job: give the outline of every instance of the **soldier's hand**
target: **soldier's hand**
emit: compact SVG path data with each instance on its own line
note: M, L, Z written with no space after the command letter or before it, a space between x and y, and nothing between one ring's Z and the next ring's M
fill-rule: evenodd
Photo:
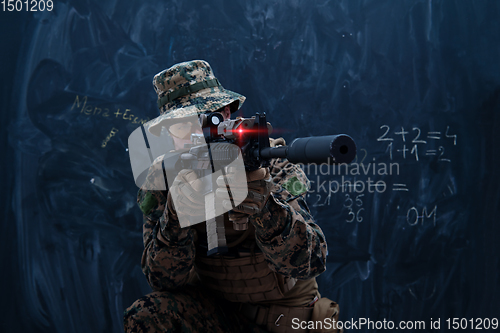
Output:
M180 171L174 180L170 189L174 193L169 193L173 200L172 209L176 215L197 216L204 212L203 208L204 206L204 196L202 192L203 188L203 184L196 174L193 170L183 169L185 170Z
M234 198L240 198L241 202L241 193L245 193L245 186L248 190L248 193L245 199L240 204L233 208L226 189L226 184L222 175L217 180L217 184L219 187L216 192L216 196L222 200L223 208L232 210L229 215L230 220L236 220L244 216L250 216L258 213L261 211L268 199L271 191L272 179L268 168L260 168L258 170L246 173L246 178L247 182L242 184L237 184L231 179L238 178L237 172L246 172L243 170L237 170L226 175L228 181L231 185L231 193Z

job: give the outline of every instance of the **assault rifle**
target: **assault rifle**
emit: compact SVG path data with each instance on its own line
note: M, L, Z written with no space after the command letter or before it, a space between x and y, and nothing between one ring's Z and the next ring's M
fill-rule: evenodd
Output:
M266 120L266 114L257 114L250 118L238 118L234 120L224 120L220 113L215 112L208 114L202 114L198 120L204 134L191 134L191 144L185 145L184 149L169 155L163 161L163 167L169 174L173 175L182 169L191 169L195 171L203 183L203 193L205 200L205 206L200 210L201 216L190 216L190 221L180 221L183 227L206 221L208 251L207 255L218 253L223 253L227 251L223 216L224 210L216 199L214 185L218 176L223 175L226 182L226 186L233 208L242 201L233 200L231 193L231 187L226 178L226 167L232 165L241 157L246 171L250 171L269 166L272 159L277 158L286 158L292 163L300 163L305 164L314 163L319 164L323 163L332 164L350 163L356 156L356 146L352 138L344 134L301 138L295 139L289 146L270 147L269 135L272 131L272 127ZM248 226L248 218L233 222L234 230L245 230Z

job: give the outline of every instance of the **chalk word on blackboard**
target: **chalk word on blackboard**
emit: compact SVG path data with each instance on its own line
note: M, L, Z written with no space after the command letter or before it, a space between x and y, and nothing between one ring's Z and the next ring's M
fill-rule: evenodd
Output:
M401 137L402 147L395 149L393 137L389 136L390 126L386 125L379 126L384 132L381 136L377 138L377 141L382 142L388 142L387 148L385 152L389 154L391 160L393 160L394 155L400 153L403 159L405 159L413 154L415 159L418 162L423 150L425 156L438 156L438 161L443 162L451 162L450 158L445 158L445 148L441 145L436 149L426 149L426 146L421 145L427 145L429 140L447 140L456 146L457 142L457 134L449 134L449 126L446 127L446 131L443 133L439 131L431 131L427 132L426 140L421 138L422 133L419 127L412 127L413 138L409 137L411 132L406 131L402 125L400 131L395 131L394 134ZM406 143L410 143L410 138L412 143L407 147ZM419 144L421 152L419 152Z
M437 211L437 205L435 205L432 211L429 214L426 206L423 207L420 214L418 209L416 207L412 207L408 210L406 215L406 219L409 225L414 226L418 224L419 222L424 223L424 219L431 219L432 216L433 218L433 222L434 226L436 225Z
M143 124L149 121L149 118L141 119L133 114L131 109L127 108L122 113L120 108L116 109L114 113L108 108L102 108L94 105L87 105L88 99L87 95L82 98L77 94L71 109L72 111L76 106L76 110L80 110L80 113L84 114L88 116L98 116L109 119L118 119L128 121L134 124Z
M110 141L112 137L116 135L116 133L120 130L114 127L113 127L110 132L107 136L103 141L101 145L102 148L104 148L106 147L108 142Z

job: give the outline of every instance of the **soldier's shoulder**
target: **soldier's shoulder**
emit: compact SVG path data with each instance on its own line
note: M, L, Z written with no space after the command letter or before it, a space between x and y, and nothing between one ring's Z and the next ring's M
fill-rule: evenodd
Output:
M166 205L168 192L159 190L149 190L139 189L137 196L137 202L142 212L147 219L152 220L159 220L163 213Z
M301 196L305 196L310 187L310 182L303 170L299 165L292 163L285 159L276 159L271 168L271 174L273 178L274 190L274 194L279 196L281 200L288 201Z
M160 218L164 211L167 199L167 193L164 170L163 169L163 163L164 155L161 155L154 160L147 171L147 174L137 194L137 202L142 212L147 219L152 220L157 220Z

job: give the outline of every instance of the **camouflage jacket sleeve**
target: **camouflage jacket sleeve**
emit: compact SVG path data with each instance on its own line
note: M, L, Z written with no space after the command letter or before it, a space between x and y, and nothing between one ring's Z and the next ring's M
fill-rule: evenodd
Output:
M308 279L316 276L325 271L326 267L327 244L322 230L314 221L304 198L310 185L309 181L301 168L285 160L278 160L270 170L273 177L273 186L269 200L260 214L253 216L250 220L256 229L256 237L258 245L264 253L272 269L281 274L299 279Z
M167 191L162 191L144 190L140 189L138 195L138 203L144 215L143 232L144 249L141 263L143 271L147 278L149 285L156 291L176 289L186 283L190 271L193 266L195 253L193 234L190 228L180 229L179 223L175 215L171 213L171 209L165 209L167 202Z

